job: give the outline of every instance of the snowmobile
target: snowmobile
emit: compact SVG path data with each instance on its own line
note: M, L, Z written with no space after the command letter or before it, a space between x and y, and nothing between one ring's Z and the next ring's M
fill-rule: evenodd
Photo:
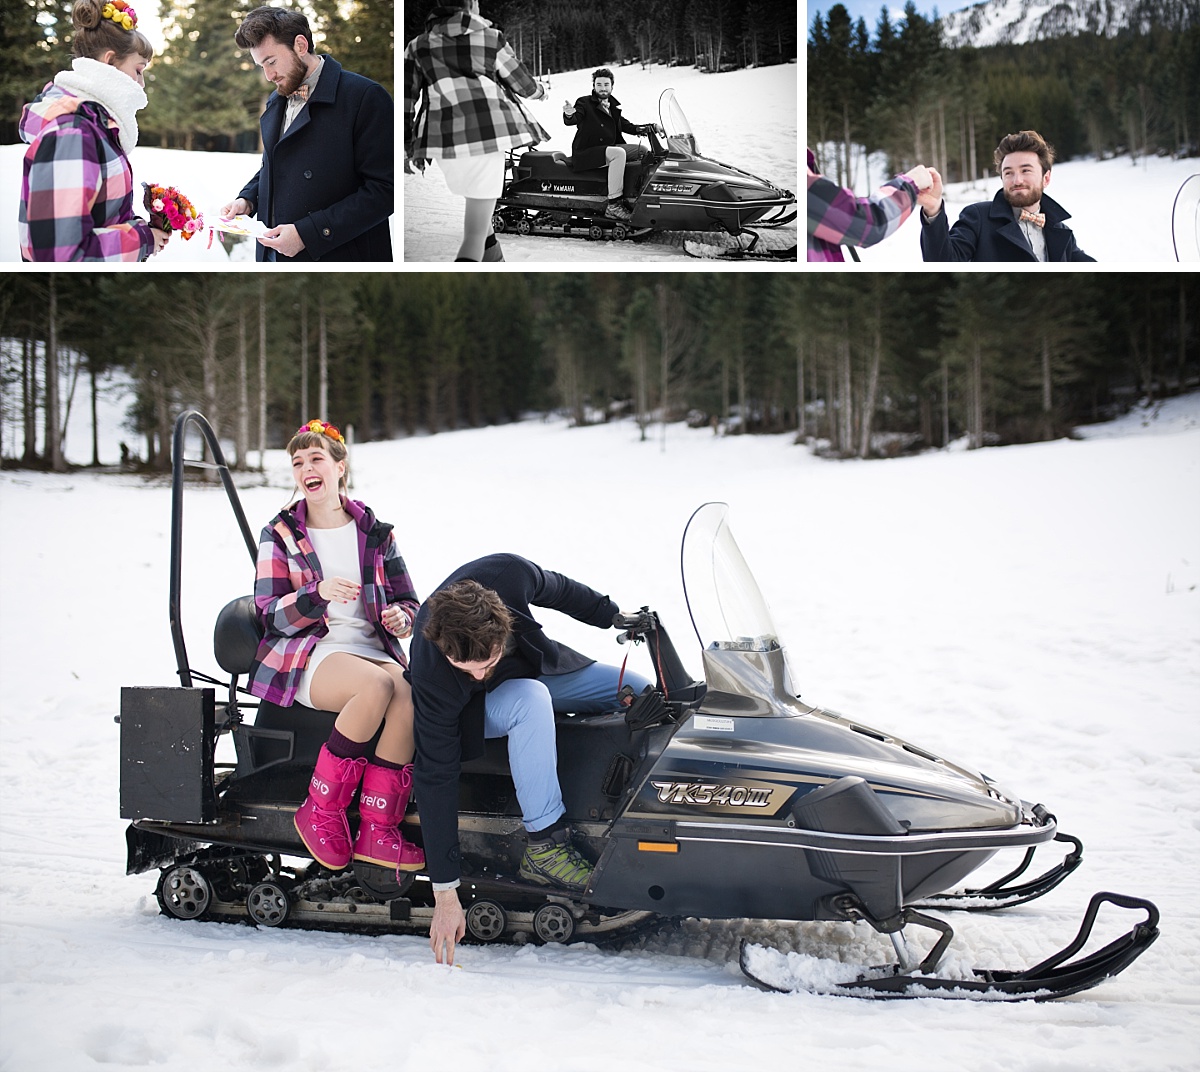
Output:
M524 838L503 740L489 741L486 755L463 765L460 787L460 840L464 878L461 889L470 941L611 942L679 918L864 921L893 944L898 961L822 988L827 992L886 998L925 995L1007 1000L1052 998L1086 989L1125 968L1157 938L1158 909L1140 898L1100 892L1093 897L1076 940L1032 969L947 978L937 972L955 932L928 907L988 909L1030 900L1051 890L1079 865L1083 848L1043 805L1025 803L983 775L908 742L799 699L769 610L733 538L725 504L702 505L687 523L682 549L684 593L703 659L704 680L691 678L658 615L646 607L615 622L622 643L647 644L658 686L621 699L608 714L556 716L559 775L576 842L596 864L586 891L570 893L524 883L518 878ZM122 688L120 716L121 816L127 819L128 874L159 870L156 892L162 911L171 917L426 935L434 901L427 877L359 864L334 874L311 860L291 823L334 714L255 701L242 685L261 631L251 596L236 597L217 615L213 653L227 677L211 677L191 668L181 626L183 451L186 428L195 425L207 443L251 558L257 550L218 442L201 414L189 410L175 426L169 612L180 686ZM1129 931L1098 951L1077 959L1104 904L1145 913ZM792 990L771 958L777 951L743 943L741 968L760 985ZM1024 851L1020 866L989 886L954 893L981 864L1007 849ZM1063 861L1036 878L1019 882L1036 848L1055 841L1071 846ZM905 934L931 928L937 938L927 955L915 953ZM408 837L420 841L419 799L404 818ZM218 762L219 743L232 740L233 762Z
M656 231L721 232L734 237L749 236L749 243L725 254L741 257L754 257L759 236L754 228L775 228L793 221L797 214L795 194L738 169L700 155L692 129L671 88L661 94L659 104L660 125L645 127L650 149L644 155L627 163L624 179L625 198L632 203L632 219L623 222L604 216L608 197L607 168L574 172L564 152L521 149L509 152L504 187L493 217L493 230L521 235L581 236L596 240L638 239Z

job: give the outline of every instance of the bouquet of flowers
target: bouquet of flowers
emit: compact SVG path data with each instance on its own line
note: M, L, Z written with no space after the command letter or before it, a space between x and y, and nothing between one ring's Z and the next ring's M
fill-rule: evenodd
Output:
M203 217L186 197L175 188L143 183L145 206L150 213L151 226L169 233L175 231L179 232L185 240L189 240L204 227Z

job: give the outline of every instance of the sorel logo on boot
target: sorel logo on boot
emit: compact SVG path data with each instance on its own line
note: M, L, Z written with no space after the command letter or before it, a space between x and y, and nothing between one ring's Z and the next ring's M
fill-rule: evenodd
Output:
M387 806L387 798L382 796L363 795L360 800L361 805L379 810L384 810Z

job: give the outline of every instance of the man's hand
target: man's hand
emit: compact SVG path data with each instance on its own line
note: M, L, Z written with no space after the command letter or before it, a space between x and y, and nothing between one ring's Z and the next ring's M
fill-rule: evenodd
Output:
M930 186L918 192L917 201L926 217L936 216L940 210L943 198L943 184L941 176L935 168L927 168L931 179Z
M574 115L576 110L573 104L569 101L564 101L563 114L567 116Z
M456 889L435 891L434 895L435 901L434 912L430 927L430 944L434 954L436 963L453 966L454 962L455 945L465 936L466 928L465 916L460 903Z
M250 215L252 207L247 199L238 197L221 208L220 213L221 218L226 219L231 219L236 216L241 215Z
M296 227L292 224L284 224L268 230L257 238L260 243L273 249L284 256L293 257L306 247Z

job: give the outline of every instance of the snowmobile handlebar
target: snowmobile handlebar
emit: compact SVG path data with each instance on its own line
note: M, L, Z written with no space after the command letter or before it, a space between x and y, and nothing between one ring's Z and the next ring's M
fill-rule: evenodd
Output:
M613 617L613 627L623 632L617 638L617 642L621 644L638 641L645 638L647 634L656 631L658 627L658 620L656 615L645 606L638 611L631 613L619 613Z

